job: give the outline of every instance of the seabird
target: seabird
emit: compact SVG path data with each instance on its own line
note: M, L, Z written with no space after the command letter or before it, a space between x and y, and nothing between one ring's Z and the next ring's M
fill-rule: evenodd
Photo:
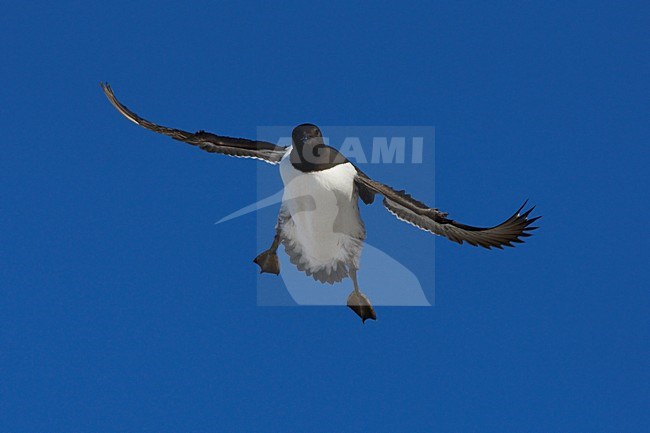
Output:
M109 85L100 83L104 93L115 108L125 117L139 126L198 147L208 152L261 160L279 166L284 188L282 202L275 229L275 234L271 247L253 259L263 273L279 274L280 268L277 251L281 242L292 263L299 269L320 282L333 284L347 277L351 278L354 288L347 300L347 304L364 322L368 319L376 320L376 314L370 301L360 289L357 279L360 256L366 233L359 211L359 199L366 204L372 204L376 194L383 196L383 206L399 219L428 232L445 237L460 244L464 243L489 249L498 248L524 242L521 238L528 237L535 228L530 225L540 217L528 218L534 207L524 211L525 203L509 218L497 226L486 228L465 225L448 218L448 214L415 199L403 190L399 191L370 178L334 148L325 144L320 129L312 124L301 124L292 130L292 146L282 147L269 142L222 136L203 131L192 133L155 124L140 117L118 101Z

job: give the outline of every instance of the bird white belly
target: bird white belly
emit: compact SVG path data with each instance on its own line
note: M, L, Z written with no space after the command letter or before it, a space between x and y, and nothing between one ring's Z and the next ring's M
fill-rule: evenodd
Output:
M292 166L287 155L280 164L281 175L285 186L281 214L282 241L291 260L296 266L319 281L333 283L347 276L349 267L357 269L363 240L365 239L365 229L359 214L357 194L354 185L356 170L350 163L341 164L326 170L306 173L301 172Z

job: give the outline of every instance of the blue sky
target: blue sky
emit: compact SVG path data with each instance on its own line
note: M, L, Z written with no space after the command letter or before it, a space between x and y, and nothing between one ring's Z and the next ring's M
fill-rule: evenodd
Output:
M331 3L221 5L215 2L109 2L10 2L1 15L0 122L3 154L0 165L0 430L8 432L419 431L455 432L644 431L648 423L649 298L646 217L648 210L648 4L641 2L546 2ZM464 222L486 226L506 218L527 197L538 206L542 227L526 245L508 251L485 251L437 239L433 237L395 220L379 205L362 208L370 243L416 271L425 291L435 286L435 307L378 307L379 321L362 326L350 310L334 307L257 307L257 270L251 260L259 253L254 233L258 220L254 213L227 224L213 225L217 219L255 200L257 170L257 162L210 155L136 127L117 115L101 93L98 81L109 81L125 104L154 121L191 130L202 129L233 136L254 137L259 125L431 125L436 127L435 173L392 165L369 165L368 174L432 203Z

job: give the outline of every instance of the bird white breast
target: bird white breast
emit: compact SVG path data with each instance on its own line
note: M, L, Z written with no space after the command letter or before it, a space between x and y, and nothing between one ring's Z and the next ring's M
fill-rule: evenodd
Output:
M358 264L362 243L365 238L365 230L359 214L357 195L354 184L356 168L350 163L340 164L326 170L304 173L294 168L290 162L288 152L279 165L284 186L283 200L281 215L285 215L286 221L281 224L283 242L287 252L296 266L318 280L325 282L339 281L346 276L348 267L358 268Z

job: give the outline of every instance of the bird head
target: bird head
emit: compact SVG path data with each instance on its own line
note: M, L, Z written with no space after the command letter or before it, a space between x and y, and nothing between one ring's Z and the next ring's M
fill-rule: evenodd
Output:
M312 124L301 124L293 129L292 136L292 141L295 146L301 146L308 143L315 145L320 144L324 144L323 138L320 129L316 126Z

